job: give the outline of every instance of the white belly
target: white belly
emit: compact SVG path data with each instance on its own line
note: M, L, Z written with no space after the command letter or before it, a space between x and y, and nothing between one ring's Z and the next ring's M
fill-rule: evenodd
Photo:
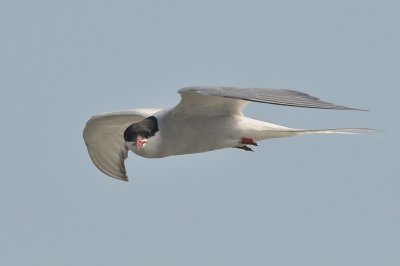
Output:
M289 128L257 120L252 119L239 115L229 115L203 116L175 117L169 114L168 110L160 115L158 119L159 123L159 130L153 137L149 138L148 142L142 149L133 151L140 156L150 158L158 158L168 156L203 152L231 147L239 147L241 138L251 138L254 142L272 138L286 137L298 134Z
M221 116L207 117L202 116L196 117L173 119L167 116L160 120L159 125L159 131L152 137L148 141L144 148L134 152L138 155L149 158L156 158L182 154L197 153L237 146L241 136L242 131L238 124L238 117L234 116L222 115Z

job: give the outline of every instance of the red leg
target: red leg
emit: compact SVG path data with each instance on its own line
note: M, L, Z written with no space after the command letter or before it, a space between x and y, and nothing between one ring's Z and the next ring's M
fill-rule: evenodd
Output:
M254 139L248 138L243 137L239 142L239 146L233 147L235 148L242 149L246 151L253 151L250 147L246 146L249 145L258 146L257 143L256 143L252 140Z
M257 146L259 145L252 140L254 139L242 137L240 143L241 144L246 145L250 145Z

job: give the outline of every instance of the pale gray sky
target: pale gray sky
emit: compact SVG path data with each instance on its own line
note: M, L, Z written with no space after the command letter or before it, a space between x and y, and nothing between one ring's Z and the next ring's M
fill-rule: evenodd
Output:
M400 185L398 104L400 83L400 22L398 1L136 1L0 1L0 109L2 127L0 160L2 172L0 182L0 265L316 265L400 265ZM95 113L143 107L160 108L174 106L179 100L178 89L189 85L231 85L298 89L335 103L372 110L367 112L312 110L252 104L245 110L249 116L275 123L299 128L372 127L388 132L381 137L310 136L261 142L254 153L230 149L194 155L149 160L130 154L126 164L131 181L126 183L105 176L91 164L82 137L82 130L87 120Z

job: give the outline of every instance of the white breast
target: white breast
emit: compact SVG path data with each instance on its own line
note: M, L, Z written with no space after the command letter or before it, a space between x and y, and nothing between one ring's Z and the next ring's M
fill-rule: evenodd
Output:
M175 117L168 112L157 118L159 123L159 130L154 136L150 138L145 146L139 150L133 150L137 155L148 158L157 158L175 155L204 152L223 148L236 146L242 132L237 122L240 117L229 115L222 115L209 117L205 116Z

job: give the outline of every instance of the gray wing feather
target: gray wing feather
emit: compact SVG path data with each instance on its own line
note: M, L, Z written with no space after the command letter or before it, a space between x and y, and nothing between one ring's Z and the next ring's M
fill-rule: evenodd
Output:
M123 133L127 126L133 123L138 122L160 110L158 109L137 109L133 110L123 111L118 112L104 113L93 116L87 123L83 131L83 135L88 151L90 157L97 168L105 174L114 178L126 181L128 180L125 167L124 162L128 155L128 150L123 137Z
M178 91L182 95L186 93L195 93L204 95L235 99L249 101L280 105L309 108L327 109L344 110L356 110L365 111L361 109L352 108L323 101L318 98L302 92L292 90L282 89L254 88L217 87L198 86L200 87L187 87L183 88Z

